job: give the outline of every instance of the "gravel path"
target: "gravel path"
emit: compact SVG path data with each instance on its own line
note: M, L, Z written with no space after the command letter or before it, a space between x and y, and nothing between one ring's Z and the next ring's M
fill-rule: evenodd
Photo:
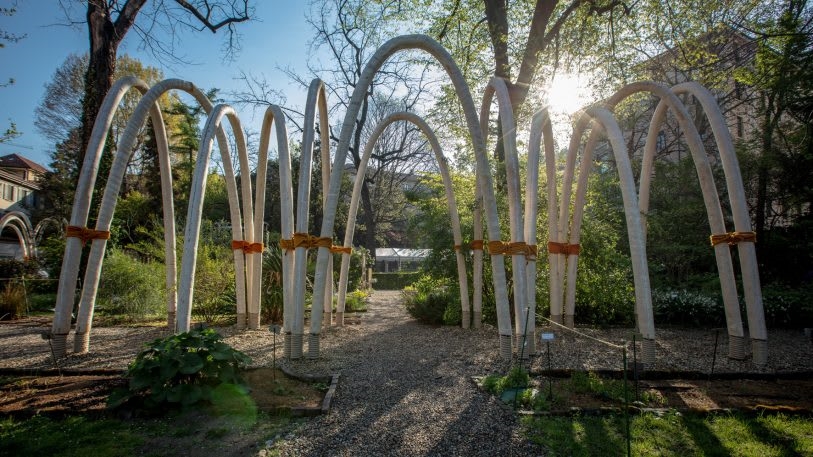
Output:
M541 455L541 451L522 439L516 417L501 406L494 398L479 391L470 378L500 366L493 333L465 331L457 328L421 325L410 319L403 310L398 292L375 292L369 311L362 318L363 324L330 329L321 342L324 357L316 361L285 361L289 368L299 372L318 373L341 372L340 383L330 413L307 423L291 439L277 444L274 449L283 455L367 455L371 456L390 455L482 455L486 456Z
M372 295L368 312L349 319L347 326L326 328L321 335L321 357L317 360L282 361L282 340L276 346L269 330L238 331L230 327L218 328L228 343L252 357L254 366L270 366L275 359L296 373L321 375L342 373L330 414L309 421L271 446L280 455L501 455L542 455L544 451L523 440L517 418L494 398L479 391L470 377L507 372L508 364L499 358L497 330L489 325L478 331L422 325L408 317L400 303L400 293L379 291ZM151 327L98 327L93 330L90 354L70 355L59 362L62 369L124 369L145 343L168 334L166 329ZM800 330L770 330L769 335L769 364L758 369L749 362L727 359L727 334L719 332L714 372L756 373L813 372L813 344ZM656 370L709 372L714 355L715 330L657 329ZM50 369L53 364L48 344L40 335L50 329L49 318L0 323L0 368ZM556 334L551 346L551 367L591 370L621 368L621 352L589 339L558 329L538 329ZM615 344L623 344L631 338L630 329L578 329L586 335ZM547 369L547 347L542 346L540 356L532 358L532 371Z

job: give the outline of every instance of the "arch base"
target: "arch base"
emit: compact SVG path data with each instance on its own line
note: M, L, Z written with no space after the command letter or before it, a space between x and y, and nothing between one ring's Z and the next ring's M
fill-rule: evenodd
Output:
M751 341L752 351L752 362L756 365L761 367L767 365L768 355L768 346L766 340L753 339L752 337Z
M471 326L471 313L468 311L464 311L466 312L462 312L461 319L461 325L463 329L469 329Z
M344 325L344 312L338 312L337 310L336 317L336 323L335 321L336 326L341 327L345 326Z
M236 319L235 328L239 330L245 329L246 327L246 321L247 323L246 314L244 313L237 313L236 315Z
M303 354L303 334L293 334L293 332L290 336L290 345L289 358L293 360L302 358Z
M332 318L332 312L328 311L324 311L323 314L322 324L323 328L325 327L329 327L333 325Z
M177 313L175 312L168 312L167 319L167 328L172 331L174 332L176 328L176 319Z
M55 333L51 335L51 344L54 357L59 358L64 358L67 354L67 340L68 334L57 334Z
M248 313L248 328L254 330L259 329L260 325L260 317L259 313Z
M735 360L742 360L746 358L746 354L745 339L741 336L737 336L729 335L729 346L728 357Z
M283 343L283 357L289 359L291 358L291 350L292 340L291 342L292 337L291 333L286 333L284 334Z
M575 326L575 319L573 314L565 314L564 317L564 325L569 328L574 328Z
M513 351L512 344L512 335L500 335L499 340L500 350L500 354L503 360L510 361L512 360Z
M310 334L308 342L308 352L307 359L318 359L320 350L320 334Z
M84 354L88 353L90 344L90 332L85 332L83 333L75 333L74 338L74 354Z
M479 312L475 311L474 313L473 326L476 330L482 328L482 312Z
M654 365L656 358L656 348L655 339L647 339L645 338L641 340L641 359L643 364L649 366Z

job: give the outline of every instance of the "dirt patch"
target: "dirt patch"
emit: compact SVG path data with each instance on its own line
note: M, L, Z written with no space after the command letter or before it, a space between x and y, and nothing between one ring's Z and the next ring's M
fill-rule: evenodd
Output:
M127 385L127 380L120 376L100 375L67 375L65 376L7 376L0 378L0 415L20 417L28 417L40 414L59 417L70 414L99 415L105 413L107 398L113 389ZM299 409L319 409L328 386L323 384L302 381L285 375L282 371L270 368L260 368L246 371L244 375L250 390L249 394L259 410L272 413L285 411L294 413Z

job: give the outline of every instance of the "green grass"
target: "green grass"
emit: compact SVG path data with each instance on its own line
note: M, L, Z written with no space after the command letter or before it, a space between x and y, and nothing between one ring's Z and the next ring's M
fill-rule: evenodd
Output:
M777 415L773 416L749 417L738 415L719 415L704 417L693 415L682 415L674 412L661 416L647 414L631 417L632 456L751 456L756 457L813 455L813 419L806 417ZM621 415L598 417L535 417L523 419L529 439L548 448L552 456L626 455L626 444L624 419Z
M0 456L60 455L65 457L94 455L105 456L128 456L133 454L133 450L144 441L137 433L130 432L128 424L114 420L94 420L81 417L70 417L63 420L56 420L38 416L27 420L17 420L6 418L0 421Z
M13 456L63 456L67 457L104 456L155 456L174 455L181 450L199 447L203 443L215 455L221 455L237 442L242 442L253 448L297 425L299 421L289 417L262 413L256 415L256 421L250 424L231 415L209 415L198 412L185 413L171 413L164 417L123 420L108 418L93 418L81 416L72 416L61 419L38 416L28 419L0 418L0 457Z

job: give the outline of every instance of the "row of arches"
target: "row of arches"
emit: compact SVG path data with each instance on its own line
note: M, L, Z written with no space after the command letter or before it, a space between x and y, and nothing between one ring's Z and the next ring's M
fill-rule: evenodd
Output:
M342 253L338 292L337 324L342 324L353 230L361 181L375 141L389 124L400 121L412 122L425 134L435 154L445 187L456 248L463 240L447 164L432 128L413 113L395 113L377 125L365 149L353 192L343 246L332 245L341 178L359 108L376 72L389 57L402 50L423 50L442 64L461 104L475 157L478 206L474 218L474 239L489 247L501 355L510 359L517 344L534 342L538 187L542 146L547 177L548 231L548 260L550 268L550 304L552 320L572 326L575 312L575 288L587 179L599 137L608 138L619 174L635 282L636 326L644 338L644 362L654 362L655 332L645 248L645 221L656 132L667 111L674 113L691 149L714 236L728 236L703 143L679 94L689 94L698 100L712 127L724 168L737 232L746 232L750 225L730 134L710 93L693 82L671 88L648 82L626 85L602 106L588 107L577 117L566 160L561 195L557 195L555 161L549 116L543 109L532 118L523 209L515 123L505 81L495 77L487 85L478 115L471 93L458 67L446 50L431 38L421 35L408 35L392 39L380 47L365 66L348 104L331 166L328 129L321 129L322 187L322 225L318 236L307 234L316 115L318 110L320 126L329 124L324 86L318 79L311 83L306 107L296 211L294 215L290 158L283 114L279 107L269 106L263 122L257 168L257 190L253 201L250 179L242 179L238 194L225 126L234 134L240 171L249 170L245 139L237 114L227 105L214 106L191 82L168 79L150 88L133 77L118 81L105 100L84 162L70 224L91 239L91 251L80 301L74 351L87 352L96 290L109 228L125 167L138 130L149 115L156 129L161 165L168 291L178 291L167 298L168 324L178 331L189 330L201 212L211 152L217 140L226 174L237 279L237 325L258 328L261 265L263 214L268 151L273 130L276 134L280 176L285 355L293 359L304 356L304 323L307 250L317 248L307 356L318 357L322 325L330 323L333 292L333 254ZM167 90L182 90L192 95L208 113L192 182L179 284L175 287L175 229L166 133L156 101ZM652 119L645 150L640 188L636 186L622 131L611 110L630 95L646 91L661 99ZM110 121L123 94L132 87L144 94L119 142L95 229L86 229L89 201ZM767 339L752 239L739 244L754 362L766 363ZM493 180L486 150L489 116L494 99L498 104L505 152L510 241L502 241ZM58 301L52 330L56 353L64 354L73 303L70 291L75 286L82 243L77 237L67 239ZM713 246L723 286L732 357L744 357L744 337L731 258L727 243ZM472 307L469 303L464 257L458 248L456 253L464 328L472 319L476 328L482 319L483 249L475 249ZM504 256L512 260L513 303L509 303Z

